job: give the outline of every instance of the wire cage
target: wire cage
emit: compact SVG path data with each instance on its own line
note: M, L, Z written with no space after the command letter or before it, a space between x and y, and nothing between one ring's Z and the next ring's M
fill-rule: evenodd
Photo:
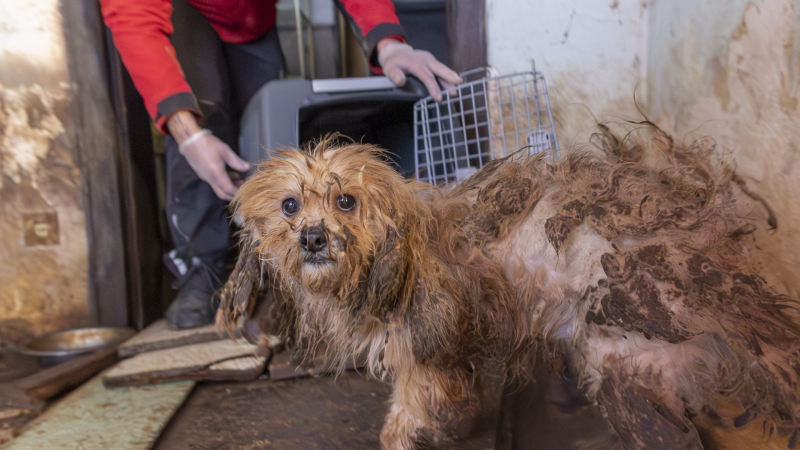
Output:
M414 107L415 166L417 179L438 185L462 181L493 159L501 158L527 146L527 151L533 154L548 150L555 161L560 157L560 153L544 78L532 65L532 71L503 76L495 76L490 69L474 69L461 75L467 82L443 93L443 100L437 103L430 97L418 101Z

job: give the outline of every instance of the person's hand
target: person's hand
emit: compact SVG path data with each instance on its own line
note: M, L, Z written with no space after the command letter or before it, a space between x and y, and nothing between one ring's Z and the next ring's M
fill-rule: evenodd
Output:
M385 75L397 86L403 86L406 81L406 72L414 75L422 81L431 95L437 102L442 100L441 90L436 80L437 77L442 80L445 90L464 82L458 74L436 59L430 52L422 50L416 50L409 45L393 38L383 38L377 45L378 61L382 68Z
M229 174L226 168L226 164L235 170L243 172L249 170L250 165L235 154L230 147L212 134L207 130L201 130L202 135L185 145L181 144L181 152L186 158L192 168L200 178L208 183L219 198L226 200L231 200L242 183L239 177L233 173Z
M180 111L170 118L167 125L173 137L179 145L179 151L185 157L199 178L208 183L218 197L224 200L231 200L242 182L238 174L229 175L226 165L237 171L243 172L249 170L250 164L238 157L229 146L216 137L208 130L201 129L194 118L193 114L187 111Z

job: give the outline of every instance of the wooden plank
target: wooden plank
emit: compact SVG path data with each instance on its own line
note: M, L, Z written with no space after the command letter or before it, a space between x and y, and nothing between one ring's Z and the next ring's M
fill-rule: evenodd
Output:
M202 379L205 380L252 380L263 374L268 357L264 356L253 357L249 356L247 357L233 359L215 364L209 367L208 372Z
M0 444L11 439L17 431L41 413L46 405L45 401L66 390L79 385L94 375L117 361L116 348L112 347L107 349L100 350L88 355L81 356L14 381L0 384Z
M201 369L153 375L148 374L126 379L115 379L110 381L111 385L116 387L129 386L142 386L148 384L158 384L173 381L185 380L236 381L252 381L264 373L267 357L263 356L247 356L224 361Z
M4 450L69 450L77 448L88 449L147 450L151 447L166 424L194 387L195 381L184 381L140 388L108 389L103 386L101 373L51 407L27 427L21 435L0 448Z
M19 429L39 415L46 407L46 402L36 400L27 395L19 388L7 385L0 385L0 444L1 444L11 439Z
M304 362L292 358L291 352L287 351L275 354L271 359L268 367L270 378L274 380L282 380L294 378L308 377L309 376L316 377L335 371L330 362L325 359L325 350L323 346L320 346L312 362ZM345 365L345 370L360 370L366 366L366 353L355 360L348 360Z
M117 362L116 348L110 348L98 350L90 354L81 356L43 370L27 377L14 381L11 385L16 386L27 395L36 400L46 400L68 389L79 385L102 370Z
M116 348L110 348L77 358L49 368L24 378L11 382L0 384L0 444L12 439L13 435L42 412L45 407L45 400L81 383L103 369L117 361ZM253 380L264 372L266 357L245 357L214 364L206 370L188 377L177 377L183 379L232 380Z
M140 330L160 317L163 311L162 296L165 268L162 262L164 244L160 230L159 217L158 182L150 120L144 104L118 54L110 30L105 27L105 38L108 60L110 96L115 115L116 123L114 127L118 141L119 175L125 235L125 252L129 299L130 325Z
M133 386L158 383L178 379L204 379L211 374L210 367L217 363L243 357L261 357L265 361L263 350L258 347L248 343L243 338L236 341L227 339L223 340L191 345L142 353L122 361L104 374L104 384L109 387L122 386ZM227 366L217 371L215 377L230 371L233 366ZM248 373L252 372L252 367L245 365L241 366L247 368Z
M80 182L85 212L86 235L88 240L88 301L93 323L106 326L128 326L127 283L125 261L125 239L120 205L119 150L115 127L114 112L109 97L107 66L108 62L105 50L105 39L99 2L80 1L60 4L65 34L71 37L64 40L69 72L71 94L70 113L74 126L71 130L75 145L74 154L80 169Z
M118 352L120 357L129 357L141 353L213 341L231 340L227 334L220 335L217 331L216 326L212 324L202 327L183 330L174 329L164 318L155 322L127 341L120 345Z
M301 367L300 362L292 359L291 353L286 351L274 355L270 361L268 368L270 379L275 380L282 380L294 378L298 378L316 375L320 373L316 367Z

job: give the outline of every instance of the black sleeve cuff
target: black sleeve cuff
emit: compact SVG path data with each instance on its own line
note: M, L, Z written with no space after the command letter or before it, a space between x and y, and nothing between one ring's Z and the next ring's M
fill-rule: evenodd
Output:
M382 23L372 28L365 37L364 49L369 62L376 67L381 67L378 63L378 57L376 47L379 41L384 38L392 36L397 36L405 40L405 35L402 26L398 24L388 23Z
M195 96L190 92L182 92L170 96L164 99L157 104L158 111L155 120L156 123L161 123L164 121L176 112L183 110L189 110L201 117L201 114Z

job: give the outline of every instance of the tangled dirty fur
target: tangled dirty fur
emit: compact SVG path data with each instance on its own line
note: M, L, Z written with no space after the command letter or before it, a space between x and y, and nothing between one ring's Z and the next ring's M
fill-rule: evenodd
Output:
M757 241L777 225L769 205L750 189L708 138L683 147L650 123L600 126L590 143L556 163L524 151L490 164L450 191L401 178L386 162L381 151L369 145L338 146L328 138L305 150L277 150L241 188L234 201L236 214L243 219L240 258L231 277L220 293L219 326L229 328L256 311L266 317L264 335L283 335L297 349L312 354L320 343L340 368L350 359L365 355L370 373L393 382L392 404L380 437L384 449L406 449L445 444L464 431L464 420L481 417L488 373L499 365L510 374L525 376L537 355L556 355L576 370L589 396L601 404L625 448L671 449L730 448L794 448L798 442L800 346L796 300L775 290L760 271ZM747 430L733 442L726 444L725 433Z

